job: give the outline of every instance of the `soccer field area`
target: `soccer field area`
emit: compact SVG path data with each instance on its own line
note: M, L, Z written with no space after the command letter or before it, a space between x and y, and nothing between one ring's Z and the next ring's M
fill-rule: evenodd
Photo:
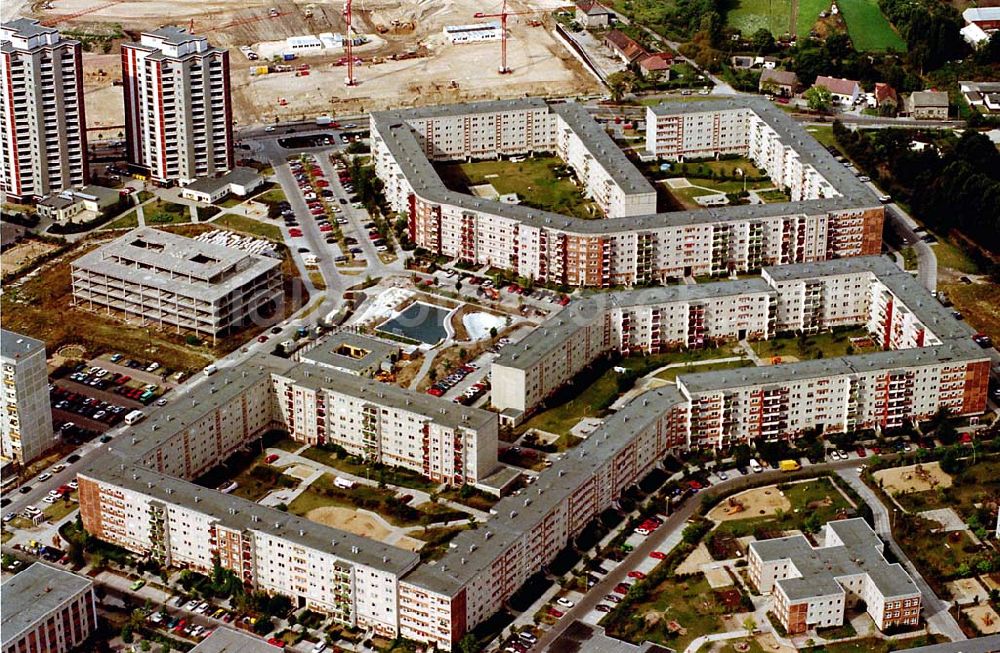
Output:
M905 43L880 10L877 0L838 0L838 6L847 24L850 37L856 50L861 51L885 51L891 49L897 52L905 52L907 48Z
M794 17L796 35L807 35L815 23L820 12L831 7L831 0L733 0L731 7L727 14L727 24L740 30L744 36L749 36L761 28L766 28L776 37L788 34Z

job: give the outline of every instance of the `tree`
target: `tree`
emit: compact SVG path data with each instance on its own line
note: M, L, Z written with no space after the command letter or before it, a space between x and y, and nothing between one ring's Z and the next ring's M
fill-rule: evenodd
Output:
M611 95L613 101L618 102L622 100L626 94L630 92L635 82L635 75L630 71L627 70L614 73L608 76L607 82Z
M747 616L743 623L743 627L747 632L747 637L752 636L757 627L757 624L753 616Z
M753 48L759 54L766 54L772 52L775 48L775 40L771 32L765 28L760 28L752 35L750 41Z
M478 642L474 634L468 633L459 641L459 650L463 653L476 653L478 650Z
M832 105L832 95L830 91L824 87L818 86L813 86L804 93L804 97L807 101L810 109L821 112L829 112Z

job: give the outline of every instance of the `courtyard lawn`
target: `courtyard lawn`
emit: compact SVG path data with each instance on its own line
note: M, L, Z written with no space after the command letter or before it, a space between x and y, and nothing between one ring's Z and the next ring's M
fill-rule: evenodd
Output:
M283 242L283 238L280 230L276 225L265 223L255 219L229 213L225 213L214 220L213 224L218 226L253 235L262 237L277 242Z
M719 601L701 573L683 580L668 578L650 590L646 599L630 604L624 613L612 612L604 623L610 636L638 643L646 639L682 652L696 637L725 631L722 616L727 613L724 604ZM687 631L682 634L671 632L668 626L672 620Z
M775 189L773 190L758 191L758 195L764 202L769 204L774 203L781 203L790 201L790 195L786 192Z
M662 371L656 375L656 378L673 382L677 376L705 372L723 370L736 369L754 365L750 360L742 360L740 361L733 361L698 365L690 364L683 367L670 368Z
M803 337L782 337L764 341L751 342L751 345L758 356L763 359L773 358L794 357L799 360L806 360L820 358L830 358L868 351L875 351L875 347L868 349L854 347L851 342L851 338L871 338L863 326L846 331L828 332Z
M608 369L595 369L596 378L581 391L580 386L576 385L577 394L569 391L560 394L574 397L562 403L555 399L551 408L537 414L518 428L518 434L534 428L564 436L584 417L602 417L607 409L622 392L618 382L623 376L609 367ZM732 348L726 347L719 349L713 348L625 358L614 364L633 372L636 378L641 377L658 368L669 364L727 358L735 355Z
M104 226L99 229L101 230L128 229L138 227L138 217L135 209L132 209L127 213Z
M146 226L166 224L186 223L191 222L190 208L186 205L158 200L143 206L144 217Z
M778 536L782 530L803 529L808 519L812 526L818 526L835 519L851 507L849 503L828 478L821 478L801 483L780 484L777 488L783 491L791 507L790 512L764 516L749 516L744 519L733 519L722 522L712 532L717 536L742 537L755 534L773 537Z
M412 470L386 467L378 468L366 464L355 456L339 457L333 452L317 447L310 447L299 454L306 458L324 464L360 478L367 478L383 481L388 484L425 491L435 491L439 484L429 480Z
M445 164L436 166L446 186L458 192L469 193L469 187L482 184L491 184L499 194L517 193L523 204L542 209L583 218L600 218L604 216L594 202L585 197L579 186L575 183L565 164L556 157L531 157L517 163L503 160Z
M847 24L849 34L856 50L861 51L886 51L891 49L896 52L905 52L907 48L905 43L880 10L877 0L842 0L838 6Z

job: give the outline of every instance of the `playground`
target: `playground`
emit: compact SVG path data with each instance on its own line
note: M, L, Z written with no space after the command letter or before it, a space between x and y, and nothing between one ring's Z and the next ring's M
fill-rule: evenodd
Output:
M952 477L943 471L937 462L928 463L882 470L872 473L876 483L885 491L891 495L899 493L922 492L943 488L952 487Z
M766 487L750 489L732 496L717 505L707 514L708 518L716 522L720 522L775 515L780 511L787 512L791 509L791 504L784 494L775 485Z

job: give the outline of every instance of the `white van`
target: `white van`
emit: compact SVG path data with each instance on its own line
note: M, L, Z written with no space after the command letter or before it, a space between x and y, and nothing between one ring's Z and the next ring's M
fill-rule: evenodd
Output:
M134 424L144 419L145 415L141 410L133 410L127 414L124 418L125 424L130 425Z
M218 369L216 365L212 364L204 368L203 372L206 376L210 376L216 373Z
M754 459L752 459L748 462L753 473L760 473L763 471L763 467Z
M348 479L339 476L335 478L334 485L337 487L344 489L351 489L355 486L354 482Z

